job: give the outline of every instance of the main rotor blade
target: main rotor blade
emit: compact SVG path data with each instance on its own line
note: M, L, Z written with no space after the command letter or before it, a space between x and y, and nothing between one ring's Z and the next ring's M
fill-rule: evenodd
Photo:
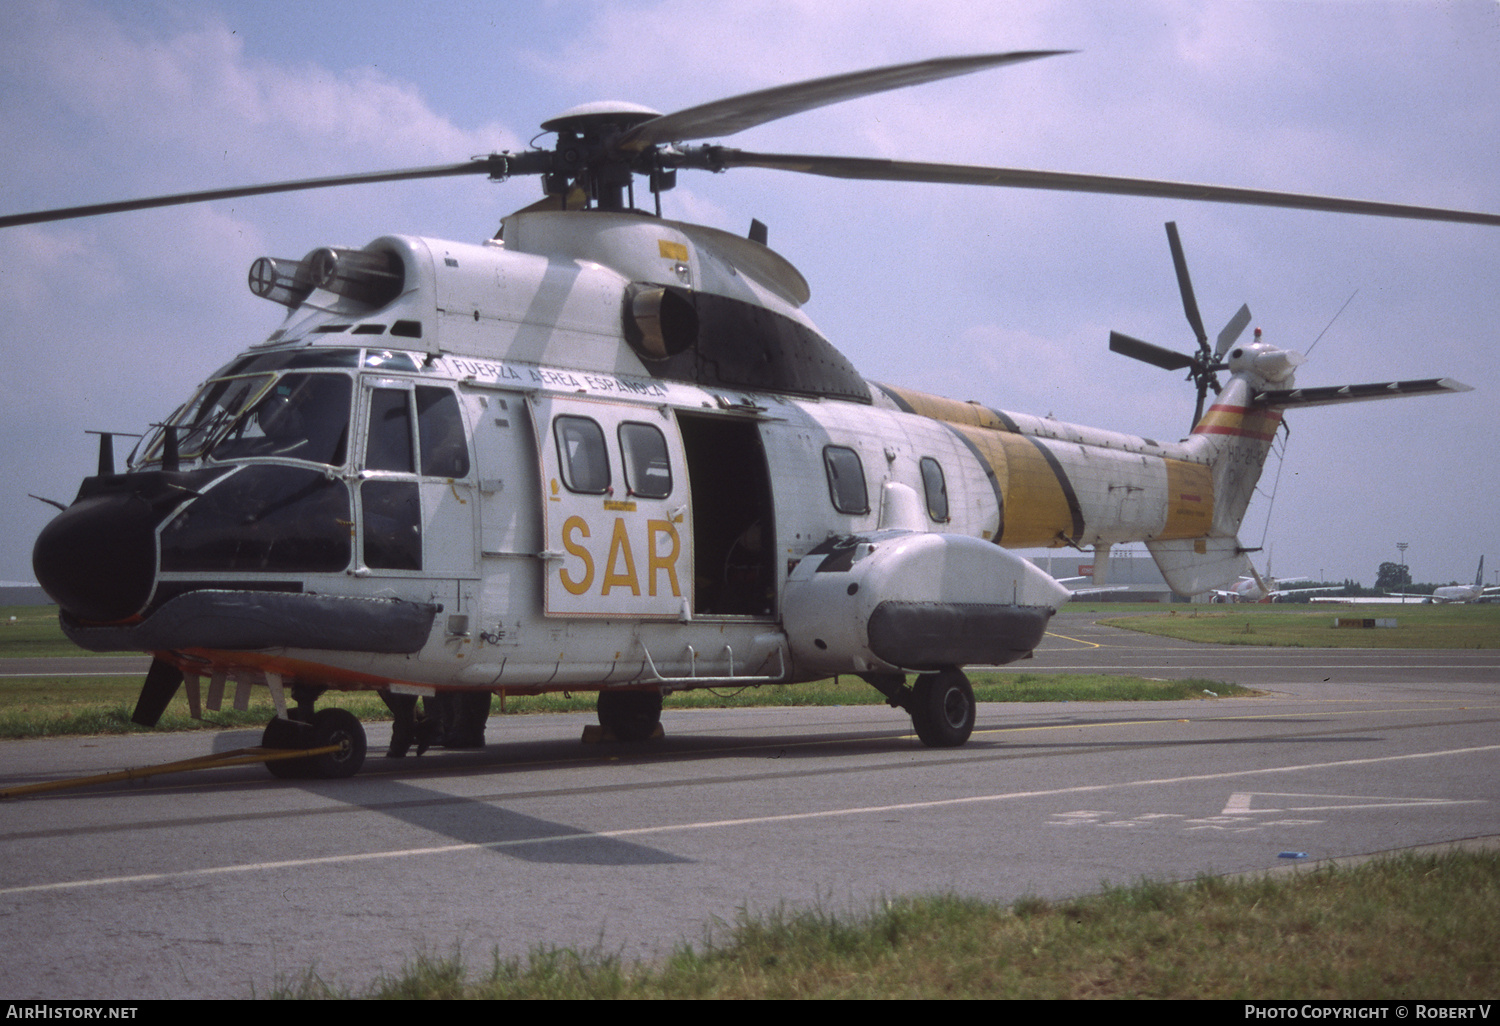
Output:
M859 97L1072 51L1022 51L1004 53L940 59L876 68L779 86L726 98L657 117L626 132L616 144L623 151L637 151L658 143L727 136L767 122Z
M918 182L1006 187L1191 200L1423 220L1500 226L1500 214L1485 213L1313 195L1154 180L992 167L899 161L869 158L754 153L721 147L706 147L702 153L688 153L677 165L725 169L733 167L758 167L849 179Z
M1175 222L1166 222L1166 229L1180 291L1186 316L1203 353L1208 353L1207 337L1191 283L1183 249Z
M173 194L156 197L57 209L0 217L0 228L94 216L98 215L259 195L350 185L477 174L491 174L499 177L522 172L516 165L518 157L493 155L456 164L399 170L342 175L205 191Z
M1109 346L1111 351L1169 370L1175 370L1190 367L1194 364L1194 358L1117 332L1111 331Z
M1198 424L1202 419L1207 392L1207 382L1205 378L1198 378L1195 408L1192 422L1189 428L1190 433Z

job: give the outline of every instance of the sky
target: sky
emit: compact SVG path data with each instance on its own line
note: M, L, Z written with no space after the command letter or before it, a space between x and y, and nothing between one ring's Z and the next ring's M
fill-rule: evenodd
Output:
M1037 48L1077 52L825 108L746 131L724 142L750 150L899 158L1159 178L1500 212L1500 5L1491 0L1415 3L883 0L686 0L397 3L35 0L0 5L0 213L280 180L445 163L528 145L546 119L587 100L630 100L664 112L791 81L940 56ZM1296 380L1306 386L1448 375L1475 387L1471 393L1293 412L1283 455L1272 458L1240 534L1262 572L1372 582L1381 562L1405 557L1415 581L1471 581L1480 555L1500 580L1500 459L1493 441L1500 404L1500 229L1172 201L952 186L851 182L746 168L721 175L682 172L664 214L743 233L755 217L813 286L806 312L867 377L1001 408L1166 439L1187 433L1194 391L1182 377L1107 352L1110 329L1185 351L1192 348L1162 224L1177 221L1210 336L1245 302L1269 341L1312 354ZM285 310L250 295L245 280L251 262L399 233L475 242L493 235L501 217L539 197L537 181L450 180L323 190L0 230L0 580L31 581L30 546L55 511L27 493L67 502L96 464L95 430L138 431L168 415L206 375L275 328Z

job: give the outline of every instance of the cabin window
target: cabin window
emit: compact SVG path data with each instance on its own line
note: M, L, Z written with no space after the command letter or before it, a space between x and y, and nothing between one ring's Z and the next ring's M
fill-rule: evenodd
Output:
M925 457L920 460L920 468L929 517L936 523L946 523L950 519L948 498L944 473L939 462L931 457Z
M564 483L570 491L583 494L607 494L611 480L604 434L598 423L589 418L563 415L554 420L554 431Z
M421 451L421 473L425 476L452 478L463 478L469 474L469 453L457 397L447 388L417 385L415 392Z
M864 514L869 512L868 498L865 477L858 453L854 449L838 446L829 446L824 448L824 462L833 506L837 511L848 514Z
M630 495L651 499L664 499L671 495L673 484L666 440L661 431L653 425L639 422L623 422L618 429L627 487Z

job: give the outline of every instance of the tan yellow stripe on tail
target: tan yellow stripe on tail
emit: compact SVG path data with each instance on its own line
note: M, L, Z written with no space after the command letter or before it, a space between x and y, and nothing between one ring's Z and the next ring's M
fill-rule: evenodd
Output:
M971 426L997 430L1015 431L1015 426L1007 422L995 411L978 403L950 399L889 385L876 385L906 412L913 413L950 424Z
M953 425L953 429L963 437L990 468L1002 494L1004 515L998 542L1009 547L1051 546L1077 540L1084 528L1077 498L1064 472L1036 440L1024 436L962 425Z
M1207 534L1212 526L1214 507L1214 495L1212 473L1207 465L1168 459L1163 461L1166 467L1168 495L1167 518L1163 531L1152 540L1172 540L1197 537Z

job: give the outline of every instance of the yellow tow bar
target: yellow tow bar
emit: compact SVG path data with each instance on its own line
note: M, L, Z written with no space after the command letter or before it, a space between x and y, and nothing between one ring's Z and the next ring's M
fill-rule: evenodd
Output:
M337 752L345 746L336 744L306 749L271 749L259 747L246 748L162 764L87 776L27 785L0 790L0 799L126 780L136 780L169 773L314 757Z

